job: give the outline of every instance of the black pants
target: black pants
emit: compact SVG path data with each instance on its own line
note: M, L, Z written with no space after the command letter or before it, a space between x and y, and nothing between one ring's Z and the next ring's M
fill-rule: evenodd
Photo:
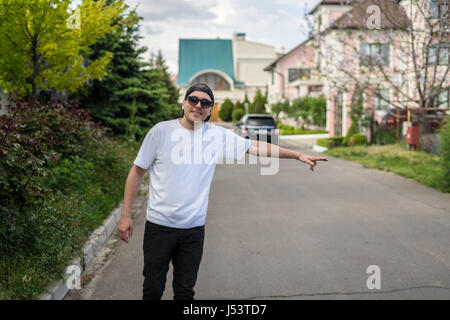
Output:
M169 228L146 221L143 245L144 257L144 267L143 274L145 278L143 285L143 300L160 300L165 289L166 277L169 267L170 260L173 266L173 284L174 300L193 300L195 292L194 289L202 256L205 230L204 226L187 229L183 229Z

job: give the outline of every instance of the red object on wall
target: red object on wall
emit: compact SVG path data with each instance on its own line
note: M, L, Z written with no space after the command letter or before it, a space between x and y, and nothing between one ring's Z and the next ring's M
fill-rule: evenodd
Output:
M419 143L419 127L417 126L409 126L407 129L406 138L406 142L407 144L418 145Z

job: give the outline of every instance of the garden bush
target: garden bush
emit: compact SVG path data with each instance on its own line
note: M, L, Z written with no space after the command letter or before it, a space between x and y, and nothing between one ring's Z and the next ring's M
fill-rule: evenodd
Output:
M359 133L353 122L348 130L346 135L343 141L343 145L346 146L348 146L349 141L352 136Z
M232 115L232 120L234 121L238 121L246 114L245 110L241 109L235 109L237 110L233 110Z
M442 126L440 130L441 141L440 142L440 159L443 171L443 181L444 187L447 192L450 192L450 116L447 116L445 120L447 122Z
M7 107L7 113L0 117L0 210L0 299L32 299L39 295L51 281L60 278L65 266L71 259L80 254L84 242L90 234L122 199L125 180L138 147L136 143L111 138L104 129L90 120L90 116L72 103L57 103L41 104L34 101L19 99Z
M220 107L219 112L219 116L222 121L230 121L232 120L233 104L231 100L229 99L225 99L225 100Z
M341 146L343 145L343 141L344 137L342 136L337 136L339 137L335 137L323 138L317 139L317 145L330 149Z
M366 136L361 134L355 134L350 138L348 142L348 146L352 146L367 145L368 143Z
M392 129L388 130L388 129L381 126L376 128L375 132L374 139L375 144L380 145L396 144L396 133L395 129Z
M280 135L291 135L310 134L321 134L328 133L327 131L323 130L307 130L303 128L297 128L297 129L293 126L285 125L280 122L277 123L278 128L280 131Z

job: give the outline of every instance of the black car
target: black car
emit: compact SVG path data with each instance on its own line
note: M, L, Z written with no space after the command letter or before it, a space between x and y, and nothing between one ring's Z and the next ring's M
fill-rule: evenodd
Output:
M240 135L248 139L255 140L266 141L270 143L278 145L279 141L279 130L277 126L276 122L272 116L267 114L247 114L242 117L239 123L235 123L235 132Z

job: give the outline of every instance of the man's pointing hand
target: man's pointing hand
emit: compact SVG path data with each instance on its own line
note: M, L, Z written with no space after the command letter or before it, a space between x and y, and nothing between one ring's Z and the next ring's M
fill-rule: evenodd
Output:
M309 166L310 164L310 170L313 171L315 166L317 165L317 161L327 161L329 160L325 157L318 157L302 154L301 153L298 159L300 161L308 164Z

